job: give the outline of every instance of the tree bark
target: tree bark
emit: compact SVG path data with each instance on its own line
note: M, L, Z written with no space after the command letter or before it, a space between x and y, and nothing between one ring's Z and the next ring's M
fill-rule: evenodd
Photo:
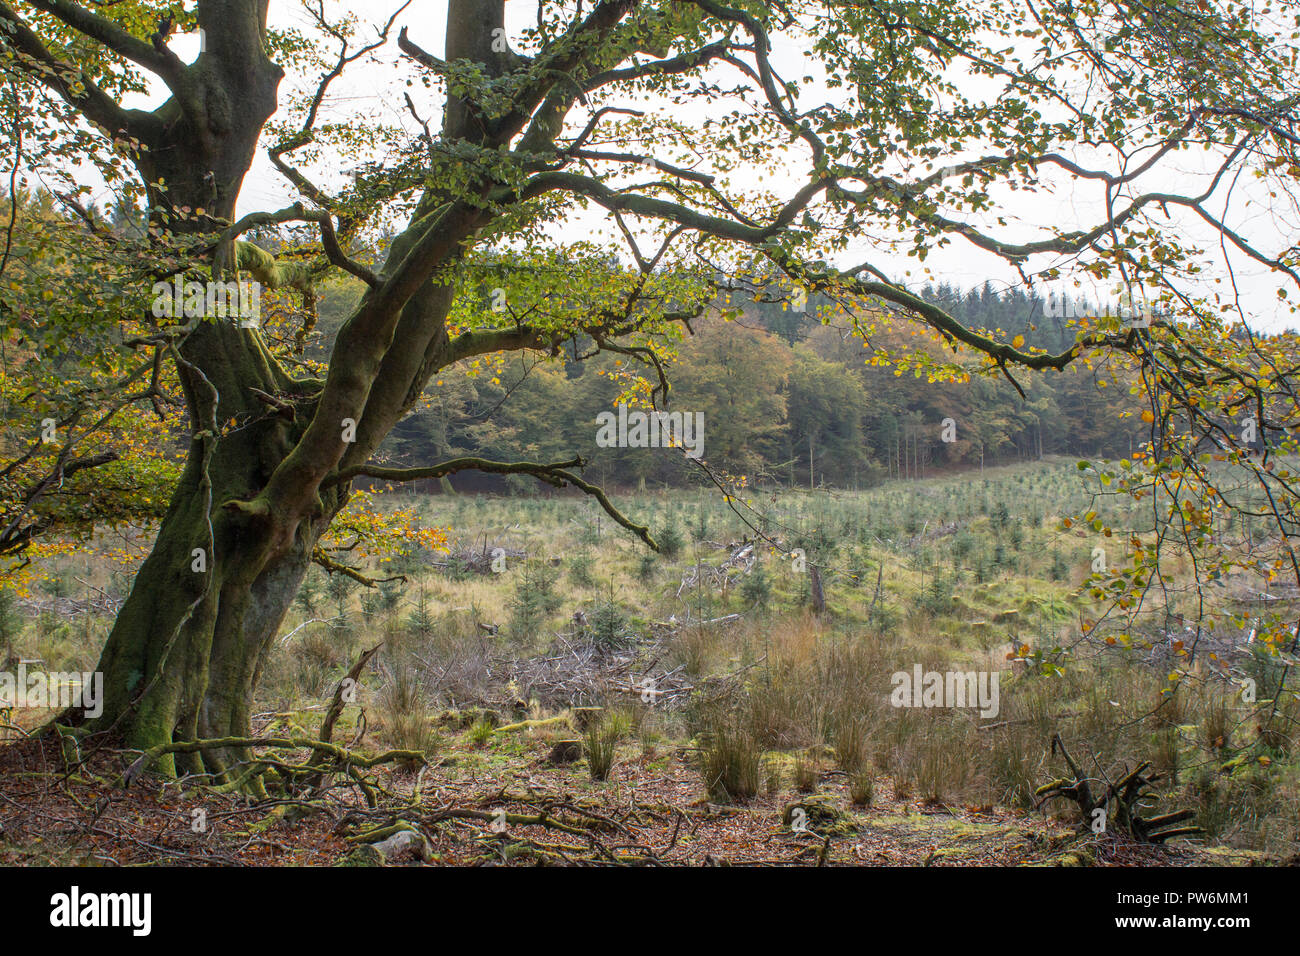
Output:
M327 495L318 519L300 526L292 546L277 553L264 520L220 505L256 494L302 434L302 424L251 406L253 387L271 394L284 394L288 386L271 362L257 360L264 348L257 333L224 322L202 324L182 347L182 355L198 371L181 370L198 431L151 553L140 569L105 646L98 669L104 673L105 709L91 730L116 730L128 746L145 748L177 740L247 735L253 691L272 641L309 565L314 544L343 500L341 494ZM234 428L210 446L203 388L209 381L218 396L216 421L250 421L246 426ZM177 756L183 767L165 765L162 769L223 771L231 756L210 751Z
M311 407L313 383L294 382L269 353L258 330L240 328L231 318L206 319L180 344L178 366L193 431L188 457L155 541L110 632L97 669L105 675L103 715L86 725L91 732L109 732L130 747L142 749L179 740L248 735L251 697L271 643L307 569L315 543L343 501L342 494L325 495L316 518L299 526L291 547L272 549L267 519L221 506L256 494L300 438ZM282 70L265 56L261 34L265 5L254 1L221 5L219 22L205 23L205 50L160 112L167 120L158 139L145 144L134 160L150 190L151 217L156 227L171 234L211 233L234 218L236 200L266 120L274 113ZM234 755L210 751L165 757L159 769L222 773ZM292 418L259 402L255 390L299 403ZM217 437L211 428L234 420L238 424Z
M487 215L464 203L443 216L449 197L430 189L418 205L411 227L392 243L381 287L367 294L339 333L325 383L293 380L273 359L259 333L224 320L204 322L182 345L178 365L194 431L187 462L151 553L142 566L101 655L106 697L104 713L88 729L113 733L134 749L197 739L248 736L253 694L270 648L322 535L348 498L348 484L324 481L336 469L365 462L422 392L431 376L477 344L453 348L444 324L456 290L448 281L429 281L436 268L450 264ZM234 219L235 200L265 121L275 111L275 90L283 72L264 57L262 39L250 36L248 23L209 23L205 50L166 132L167 141L142 152L136 163L147 182L167 185L150 197L162 227L173 232L214 231ZM508 55L494 49L493 39L505 16L502 0L451 0L448 18L447 56L475 60L493 75L509 68ZM443 137L484 143L498 135L473 106L449 97ZM155 769L163 773L208 771L222 778L240 754L208 749L165 757ZM293 408L291 415L260 403L258 392L278 397ZM266 14L264 0L231 0L227 5ZM355 441L340 440L342 422L355 420ZM205 211L196 221L173 213L184 206ZM425 217L439 220L430 246ZM226 432L215 438L213 422Z
M808 568L810 583L810 603L814 614L819 616L825 613L826 607L822 578L819 566L809 563Z

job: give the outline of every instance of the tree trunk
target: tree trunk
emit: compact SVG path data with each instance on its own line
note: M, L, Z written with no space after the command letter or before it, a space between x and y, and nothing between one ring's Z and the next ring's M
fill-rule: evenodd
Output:
M825 611L826 606L822 579L820 569L816 564L808 564L808 571L810 578L810 603L814 614L821 616Z
M417 207L412 227L393 241L383 276L402 271L418 246L423 278L415 288L367 293L338 334L326 382L293 380L269 353L259 333L227 320L207 321L185 339L178 367L194 430L189 455L151 554L139 571L102 654L106 708L88 729L115 733L133 748L224 736L248 736L254 690L270 648L312 558L317 541L348 498L348 483L326 481L336 469L364 463L405 412L417 401L433 373L455 360L444 322L455 294L454 283L429 279L490 216L468 203L441 217L435 246L422 245L422 218L449 204L448 197L430 189ZM173 231L211 230L234 219L235 198L266 118L272 114L281 70L265 58L262 41L223 21L212 26L194 83L205 88L190 100L207 110L200 121L189 115L167 127L171 139L136 158L146 183L167 182L167 194L150 196L160 225ZM450 0L446 57L478 61L493 76L506 69L508 56L494 48L505 13L501 0ZM487 142L492 125L474 107L449 96L444 138ZM165 759L156 770L209 771L221 777L240 755L209 750ZM183 206L206 211L197 222L167 211ZM260 15L264 23L265 0L231 0ZM349 418L355 426L351 441L339 429ZM273 408L259 402L258 392L274 397Z
M269 519L222 507L224 503L256 495L303 434L316 384L294 382L268 352L260 334L228 318L209 318L188 335L180 347L178 369L191 420L192 436L188 457L150 554L142 565L104 647L97 669L104 677L103 715L86 724L90 732L108 732L132 748L248 732L252 692L272 641L307 569L316 541L344 500L344 494L324 495L314 520L300 524L290 546L273 545ZM173 118L158 142L148 143L135 158L143 179L150 184L151 215L157 228L174 233L211 232L234 218L236 200L265 122L275 111L278 84L284 73L264 54L256 0L205 28L205 48L187 81L185 95L166 104ZM223 773L233 755L210 752L166 758L158 769ZM298 403L293 415L260 404L254 389ZM200 218L186 217L184 207L205 212Z
M104 648L98 669L104 673L105 708L90 730L116 730L128 747L143 748L178 740L247 735L252 694L270 646L307 569L316 540L343 502L341 494L323 496L320 517L302 524L290 548L274 548L267 522L220 505L255 495L298 440L305 426L257 405L250 389L283 395L292 387L267 354L259 335L226 321L200 325L182 347L182 356L203 372L203 380L182 364L182 374L198 433L149 557L141 567ZM181 756L179 768L167 761L158 769L223 772L231 755L212 752ZM214 419L249 423L228 430L214 445L203 425ZM219 397L214 417L210 410L212 389Z

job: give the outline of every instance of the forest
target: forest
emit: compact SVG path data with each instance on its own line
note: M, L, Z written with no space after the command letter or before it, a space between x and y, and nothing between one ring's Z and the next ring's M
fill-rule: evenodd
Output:
M806 313L790 312L790 303L746 303L735 322L706 327L682 345L675 363L670 408L705 409L710 463L729 473L757 475L788 486L865 489L892 478L916 479L958 468L1040 459L1045 455L1124 457L1142 442L1138 403L1123 386L1101 391L1089 370L1072 368L1052 377L1028 380L1023 400L1009 382L986 379L938 385L864 360L862 342L837 329L832 306L809 299ZM414 463L461 454L508 460L527 454L554 459L576 449L604 485L678 486L700 480L688 462L628 449L601 454L588 409L612 407L619 395L616 358L597 362L534 367L519 359L502 369L496 384L466 375L446 378L423 407L397 426L383 449L395 462ZM1072 332L1061 318L1047 315L1047 301L1013 290L1001 295L988 284L967 293L944 286L921 288L917 293L972 327L1003 330L1006 342L1018 335L1035 346L1055 351ZM908 332L887 318L878 325L876 340L897 347ZM943 441L943 419L959 423L953 441Z

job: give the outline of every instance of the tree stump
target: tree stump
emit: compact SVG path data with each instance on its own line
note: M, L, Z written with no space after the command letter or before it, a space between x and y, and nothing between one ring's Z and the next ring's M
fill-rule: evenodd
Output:
M547 759L548 763L555 765L563 765L575 762L582 757L582 742L576 738L557 741L553 746Z
M818 566L811 564L807 567L810 578L810 602L814 614L821 615L825 613L826 607L821 572Z

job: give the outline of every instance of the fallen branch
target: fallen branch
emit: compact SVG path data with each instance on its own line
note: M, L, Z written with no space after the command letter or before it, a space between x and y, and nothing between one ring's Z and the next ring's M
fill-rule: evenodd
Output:
M1035 796L1039 797L1036 808L1057 797L1068 797L1079 806L1085 826L1092 824L1097 811L1101 811L1104 825L1109 826L1112 820L1120 830L1145 843L1161 843L1173 837L1203 833L1202 828L1196 826L1162 829L1195 817L1195 810L1182 810L1147 818L1140 816L1142 800L1153 795L1152 785L1163 777L1159 774L1145 775L1151 762L1145 761L1108 786L1099 798L1094 797L1090 784L1068 752L1058 732L1052 739L1052 752L1060 752L1074 777L1058 779L1036 789Z
M523 730L530 730L541 727L551 726L567 720L569 716L563 715L543 719L527 720L505 725L495 728L494 733L498 734Z
M288 750L308 750L334 762L332 766L292 765L266 757L255 757L236 780L240 786L252 786L257 793L265 793L255 782L270 766L289 776L346 772L370 799L374 789L357 776L357 771L392 762L425 763L424 752L408 750L388 750L373 756L366 756L327 741L304 737L225 737L174 742L158 745L143 751L138 759L134 761L121 778L123 788L128 787L144 769L166 754L200 752L213 749L246 750L269 748Z

